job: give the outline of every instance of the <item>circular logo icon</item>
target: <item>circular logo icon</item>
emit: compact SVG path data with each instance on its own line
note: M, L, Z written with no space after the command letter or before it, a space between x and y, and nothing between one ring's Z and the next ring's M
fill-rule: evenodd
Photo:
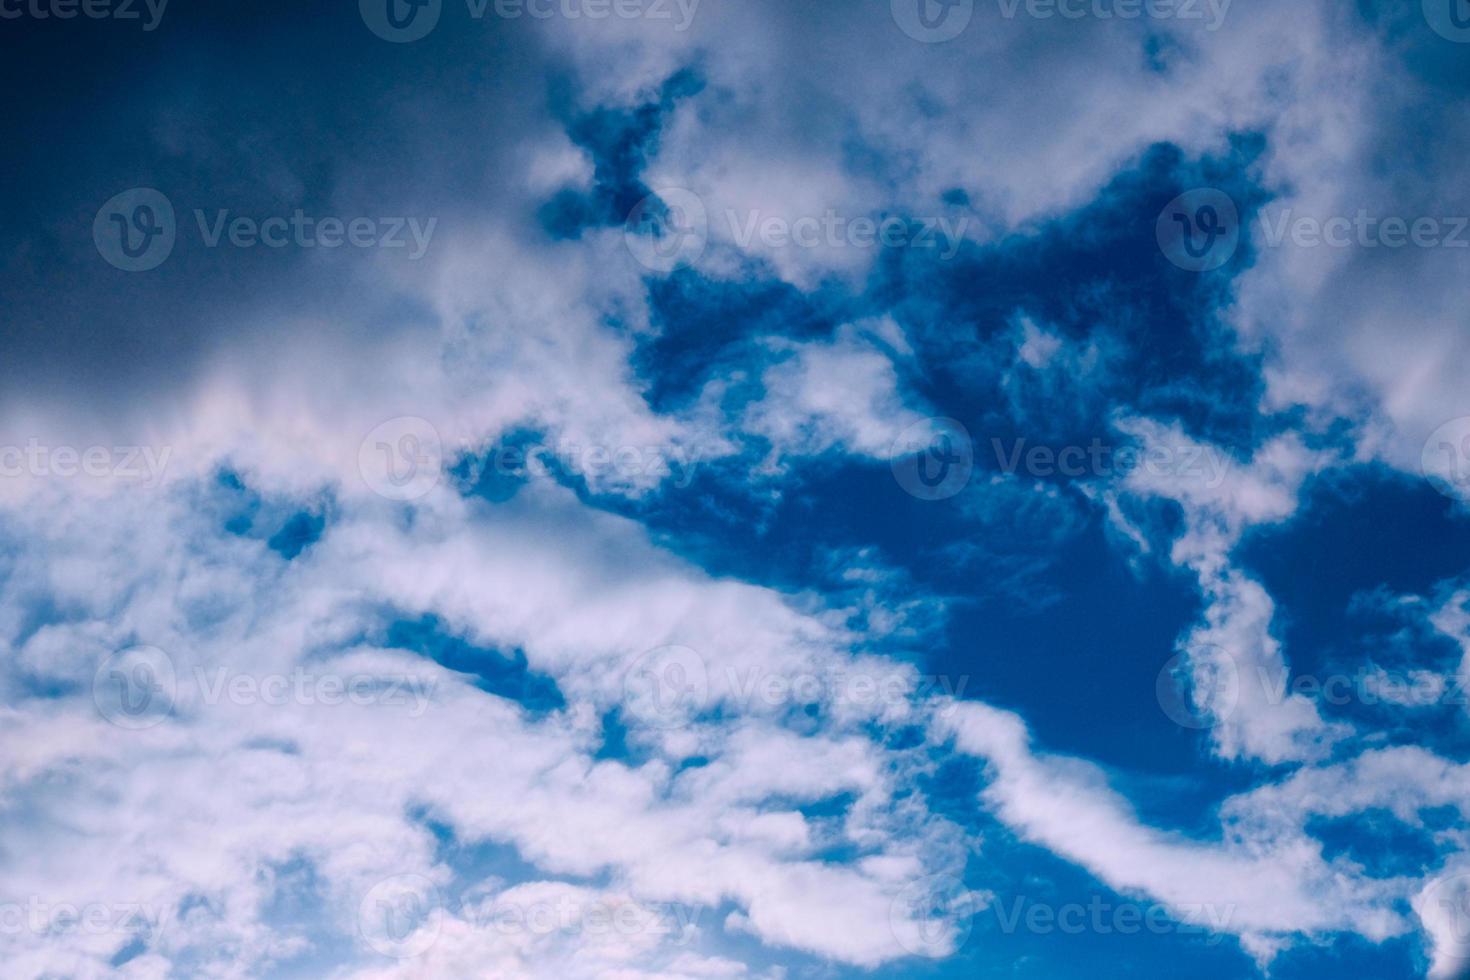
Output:
M1198 730L1211 728L1228 718L1233 712L1239 700L1240 688L1239 673L1232 658L1222 649L1211 646L1201 646L1169 658L1156 677L1156 697L1164 714L1181 727Z
M911 495L921 500L936 501L950 498L958 494L968 485L974 471L974 445L968 430L958 421L948 418L931 418L911 425L896 439L890 450L891 467L898 484Z
M642 199L628 215L624 230L625 245L638 263L651 271L667 273L681 266L695 263L703 254L708 242L709 232L707 211L701 198L688 189L673 187L661 189Z
M707 667L697 652L687 647L672 645L650 650L639 657L624 674L624 704L628 713L648 727L670 729L685 726L704 708L709 696Z
M1443 876L1430 883L1420 894L1413 907L1433 937L1436 957L1461 962L1470 960L1470 874L1461 873Z
M108 263L121 270L131 272L148 271L162 264L170 255L176 242L176 224L173 206L166 196L153 188L134 188L118 194L107 201L97 213L93 226L94 243L99 253Z
M377 36L392 43L407 43L419 40L428 35L437 25L442 9L442 0L359 0L360 14L367 27Z
M398 417L382 423L365 438L360 446L358 461L360 473L368 487L380 496L397 501L415 500L426 495L439 483L442 476L443 451L439 435L431 423L419 417Z
M899 945L910 954L938 959L948 956L965 943L973 928L973 918L977 910L975 896L958 878L945 874L937 874L910 883L896 895L890 907L890 928Z
M402 874L379 881L363 898L358 908L358 926L360 934L367 945L380 954L400 959L414 958L426 952L437 940L442 923L442 904L438 889L431 880L419 874Z
M1193 272L1211 271L1224 265L1233 257L1240 244L1240 223L1238 210L1232 198L1215 188L1201 188L1186 192L1173 199L1161 212L1156 222L1156 238L1161 251L1170 262L1182 269Z
M153 646L138 646L111 655L103 660L95 673L92 686L93 700L101 716L118 727L140 731L158 725L172 713L177 693L176 674L172 659L163 651Z
M1436 490L1449 497L1459 499L1470 499L1470 417L1460 417L1444 424L1433 432L1424 445L1421 456L1421 472Z
M891 11L893 19L900 29L911 38L924 43L938 43L954 39L967 28L974 14L974 0L891 0Z
M1426 20L1434 31L1448 40L1459 43L1470 43L1470 0L1423 0L1423 9Z

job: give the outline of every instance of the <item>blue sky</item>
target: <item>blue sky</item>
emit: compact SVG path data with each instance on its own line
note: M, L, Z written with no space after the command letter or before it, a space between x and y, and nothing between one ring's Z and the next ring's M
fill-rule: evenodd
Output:
M1466 398L1470 11L1461 0L1367 2L1040 0L524 0L365 0L305 8L0 0L6 221L0 231L0 929L7 976L672 978L1464 977L1470 969L1470 398Z

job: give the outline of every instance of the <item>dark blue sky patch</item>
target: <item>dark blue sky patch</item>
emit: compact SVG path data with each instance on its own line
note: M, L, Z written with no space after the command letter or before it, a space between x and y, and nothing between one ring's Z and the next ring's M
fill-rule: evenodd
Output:
M395 621L388 629L385 645L416 652L451 670L474 677L476 686L488 693L516 702L533 715L541 715L565 707L565 700L553 678L531 671L523 651L508 652L477 646L451 633L445 623L436 616L425 616L415 620L403 619Z
M1330 861L1342 857L1362 865L1370 878L1390 878L1398 876L1420 877L1441 866L1440 848L1429 829L1405 825L1385 809L1373 809L1339 819L1316 818L1307 823L1307 832L1323 843L1323 857Z
M734 282L710 280L692 271L682 270L666 278L648 282L650 316L657 331L656 336L641 341L632 361L640 376L649 386L646 397L656 411L669 412L689 404L710 380L727 379L737 371L756 379L768 360L765 350L751 344L752 339L769 336L805 340L826 338L841 324L860 315L863 309L856 299L833 287L806 294L788 284L764 278Z
M299 501L265 497L249 486L242 474L232 470L222 470L216 476L211 493L204 502L207 512L214 513L224 533L260 540L287 561L293 560L318 541L326 531L334 504L330 497L324 497L307 508L302 508Z
M970 937L959 958L969 962L969 977L1004 978L1100 977L1115 980L1178 976L1181 963L1187 963L1189 977L1234 980L1251 975L1254 969L1234 938L1174 920L1164 907L1144 897L1122 895L1044 849L1021 842L999 825L985 837L986 877L965 883L993 892L994 900L974 917ZM1217 920L1230 914L1230 909L1210 909ZM1199 905L1211 901L1208 892L1199 895ZM949 977L963 974L946 972L936 975Z
M1470 519L1425 483L1376 465L1333 471L1307 482L1296 517L1283 525L1257 527L1248 533L1236 551L1237 561L1259 579L1278 604L1278 626L1294 671L1320 672L1361 649L1363 638L1351 613L1356 598L1381 588L1398 595L1427 595L1441 581L1464 572L1466 555L1470 555Z
M1244 220L1264 199L1247 174L1263 145L1258 137L1240 136L1226 158L1189 161L1172 145L1154 145L1132 169L1118 175L1087 207L1037 228L984 246L970 246L948 262L916 249L886 251L868 291L875 308L892 312L908 331L933 384L920 392L964 424L988 429L1004 423L996 415L998 367L993 358L976 357L993 339L1008 332L1017 315L1023 314L1077 342L1101 335L1117 353L1097 406L1132 406L1135 412L1164 419L1177 418L1196 436L1249 451L1263 436L1255 409L1262 387L1257 359L1240 355L1217 312L1230 298L1230 276L1251 264L1248 243L1219 274L1200 275L1177 269L1164 258L1155 237L1155 220L1171 198L1197 185L1218 186L1239 202ZM1106 420L1099 415L1086 421L1093 435L1107 432Z
M1300 944L1286 951L1272 964L1270 976L1274 980L1320 980L1331 977L1371 977L1375 980L1423 980L1425 962L1417 936L1402 937L1375 944L1350 934L1340 934L1316 944Z
M326 522L324 514L301 511L293 515L267 540L267 545L288 561L293 559L321 538Z
M600 106L582 113L572 107L571 83L565 82L553 93L553 106L569 117L566 121L568 137L591 156L594 170L592 190L584 192L570 187L560 191L540 209L541 226L556 239L577 238L584 230L624 224L639 203L652 192L642 181L642 173L649 159L657 153L659 136L666 118L680 100L696 95L704 84L698 72L687 68L674 74L662 85L657 99L630 109Z

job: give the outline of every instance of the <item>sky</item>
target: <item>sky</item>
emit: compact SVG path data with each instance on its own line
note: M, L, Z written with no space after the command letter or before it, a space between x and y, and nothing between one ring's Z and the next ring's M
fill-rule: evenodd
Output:
M860 979L1470 977L1470 190L1470 5L1464 0L370 0L277 6L227 0L0 0L0 188L0 952L7 978L439 978Z

